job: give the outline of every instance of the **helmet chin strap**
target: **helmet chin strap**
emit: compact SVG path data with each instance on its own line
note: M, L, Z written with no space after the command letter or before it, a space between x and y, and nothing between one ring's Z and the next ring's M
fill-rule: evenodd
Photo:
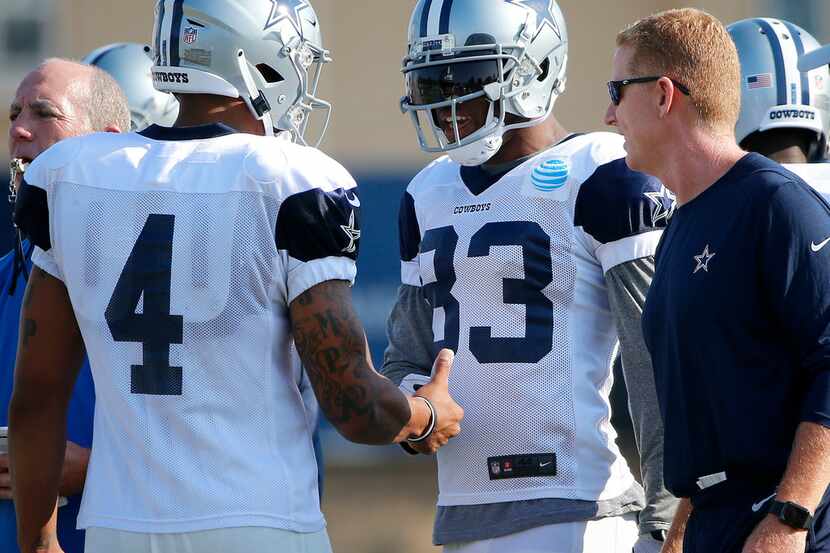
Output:
M243 50L239 49L237 56L237 61L239 70L246 90L242 97L254 117L262 122L266 136L274 136L274 127L270 113L271 107L263 93L257 89L246 58Z
M469 144L450 150L446 153L452 160L464 166L477 166L483 164L494 156L500 149L503 142L503 127L499 126L493 133Z
M447 155L454 161L465 166L476 166L484 163L496 155L502 146L504 133L510 130L532 127L541 123L552 113L554 103L558 95L552 94L547 110L543 116L516 123L505 125L503 121L493 132L482 138L471 143L448 151ZM501 109L505 109L506 102L502 101Z

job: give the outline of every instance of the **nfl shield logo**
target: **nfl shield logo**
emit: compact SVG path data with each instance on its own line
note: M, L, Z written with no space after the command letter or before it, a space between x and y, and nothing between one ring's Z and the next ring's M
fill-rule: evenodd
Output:
M183 39L186 44L192 44L196 41L197 37L197 33L198 33L196 29L192 27L187 27L184 32Z

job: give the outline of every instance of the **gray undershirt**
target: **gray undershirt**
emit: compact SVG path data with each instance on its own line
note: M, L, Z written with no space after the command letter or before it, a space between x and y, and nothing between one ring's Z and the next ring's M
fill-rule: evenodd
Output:
M640 322L646 294L654 273L653 256L614 266L605 274L611 308L618 330L621 347L624 377L629 395L629 406L640 456L642 477L645 487L645 501L642 487L638 483L618 497L600 501L591 501L550 498L486 504L437 507L433 538L435 545L490 539L544 525L591 520L639 511L640 533L648 533L655 530L668 530L678 501L665 490L662 477L663 429L658 408L651 361L643 340ZM381 372L398 385L406 375L414 373L429 375L433 361L432 310L419 287L401 285L398 298L387 323L388 344Z

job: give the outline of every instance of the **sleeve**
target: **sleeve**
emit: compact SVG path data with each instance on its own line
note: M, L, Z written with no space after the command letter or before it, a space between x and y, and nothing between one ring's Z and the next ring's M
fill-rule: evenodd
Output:
M805 374L807 391L802 408L802 421L813 422L830 428L830 245L830 206L805 184L796 182L783 185L773 193L765 210L762 232L761 256L762 282L777 319L794 350L793 357Z
M428 382L431 374L433 342L432 323L433 310L424 297L422 288L405 284L399 288L397 300L387 322L387 331L388 345L383 357L383 365L380 372L406 392L412 394L419 386Z
M360 201L356 187L327 190L313 188L294 194L283 201L278 212L276 227L276 248L287 256L287 298L289 304L300 294L319 283L330 280L343 280L353 283L356 276L356 263L361 235L360 224Z
M56 278L63 280L63 276L52 249L52 243L50 223L50 215L48 201L47 184L40 164L33 162L21 182L15 203L13 216L15 225L35 246L32 258L32 263Z
M663 424L658 405L654 375L650 357L644 341L641 326L642 312L647 292L653 278L655 266L653 257L649 256L614 266L605 274L608 286L609 300L618 330L621 348L623 374L629 397L629 408L640 458L641 474L646 496L646 506L639 516L640 534L647 533L657 530L668 530L671 525L678 500L668 492L663 483Z
M674 196L655 178L629 169L623 157L599 166L596 170L581 186L576 200L574 224L586 234L593 245L595 254L605 272L615 266L628 261L654 255L664 228L676 205Z
M421 285L418 258L421 237L415 209L413 196L407 190L402 197L398 218L399 242L401 264L401 280L403 284L420 287Z
M418 258L420 243L420 231L416 215L413 196L407 190L401 199L398 222L402 285L399 288L397 300L387 322L388 347L385 352L381 372L407 393L414 393L417 386L428 382L431 371L433 352L433 337L432 328L433 310L424 296L421 285Z

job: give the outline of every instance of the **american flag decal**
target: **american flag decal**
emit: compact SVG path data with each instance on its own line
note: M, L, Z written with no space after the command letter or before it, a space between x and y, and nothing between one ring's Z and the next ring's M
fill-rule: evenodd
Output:
M748 76L746 80L747 82L747 87L749 90L767 88L772 88L772 75L769 73L763 73L765 74L760 74Z

